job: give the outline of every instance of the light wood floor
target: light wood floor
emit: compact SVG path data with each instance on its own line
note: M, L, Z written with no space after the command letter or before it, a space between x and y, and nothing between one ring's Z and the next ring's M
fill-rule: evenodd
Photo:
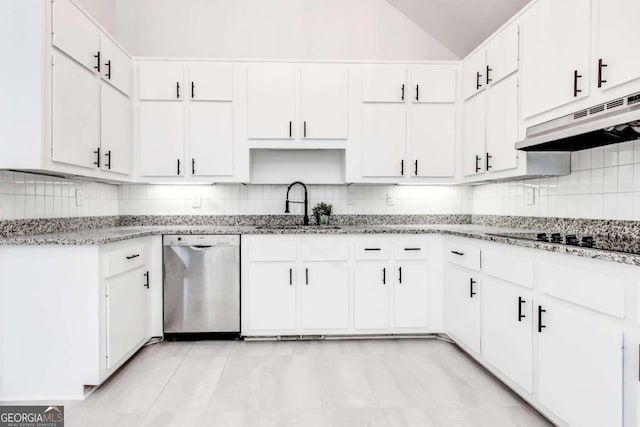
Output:
M305 427L324 426L425 426L444 427L467 426L549 426L548 422L467 357L454 345L431 339L404 340L305 341L295 342L169 342L146 347L106 383L83 402L64 402L68 427L115 426L119 427L140 426L224 426L301 426Z

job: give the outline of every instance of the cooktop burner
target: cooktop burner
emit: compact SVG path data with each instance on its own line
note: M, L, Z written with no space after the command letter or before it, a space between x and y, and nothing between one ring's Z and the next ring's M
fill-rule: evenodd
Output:
M628 239L605 235L568 234L559 232L506 232L504 233L487 233L496 236L558 244L603 250L635 254L640 254L640 239Z

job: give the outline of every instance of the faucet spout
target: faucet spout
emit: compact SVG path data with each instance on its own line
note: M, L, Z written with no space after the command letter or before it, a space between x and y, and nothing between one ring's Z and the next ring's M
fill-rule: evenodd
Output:
M309 225L308 206L308 191L306 185L300 181L295 181L289 185L287 191L286 195L285 208L285 213L290 213L290 203L304 203L304 210L303 225ZM290 189L296 185L301 185L304 189L304 201L290 201L289 198Z

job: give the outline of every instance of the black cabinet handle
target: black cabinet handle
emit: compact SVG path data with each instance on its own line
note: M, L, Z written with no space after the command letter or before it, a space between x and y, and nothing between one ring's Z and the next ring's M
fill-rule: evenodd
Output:
M382 284L385 285L386 283L386 268L383 268L383 275Z
M100 168L101 162L100 150L101 150L99 146L93 153L96 154L96 161L92 163L97 167Z
M195 83L193 82L191 82L191 98L193 99L195 96Z
M292 282L293 276L292 268L289 268L289 285L292 286L293 284L293 280Z
M148 271L144 273L144 275L146 279L146 281L144 285L148 290L150 286L150 284L149 271Z
M192 158L192 175L195 175L195 158Z
M582 78L583 76L578 73L578 70L574 70L574 97L577 97L580 92L581 94L582 90L578 88L578 79Z
M289 121L289 136L291 139L292 135L292 121Z
M419 86L417 83L416 88L416 101L419 101Z
M368 251L379 251L382 249L380 248L366 248L363 250Z
M488 153L486 153L486 171L488 171L493 167L490 164L490 159L493 157Z
M477 283L473 278L470 278L470 298L472 298L478 293L474 292L474 287L473 285Z
M107 160L105 164L105 167L107 167L107 169L111 170L112 153L111 150L108 150L106 154L105 152L105 158L106 156Z
M404 160L401 160L401 176L404 176Z
M542 322L542 313L544 313L547 311L541 307L543 306L538 306L538 332L541 333L543 328L546 328L546 325L543 325Z
M405 251L421 251L421 248L415 247L412 247L408 248L404 248Z
M303 137L305 137L306 139L307 133L307 123L305 120L303 123Z
M180 97L180 87L179 82L176 82L176 96L178 100Z
M307 268L305 268L305 284L308 285L309 285L309 269Z
M136 258L140 256L140 254L132 254L134 255L126 256L126 259L129 260Z
M475 157L475 171L476 173L480 171L481 169L479 162L481 161L481 157L477 155Z
M405 101L405 84L402 84L401 89L401 100Z
M459 256L464 256L464 253L462 252L457 251L453 250L452 249L451 253Z
M414 163L414 173L416 177L418 174L418 160L416 159Z
M526 318L526 314L525 316L522 312L522 307L525 302L526 304L526 302L522 297L518 297L518 322L521 322L523 318Z
M481 85L480 80L482 76L479 71L478 73L477 71L476 76L476 90L478 90L482 87L482 83Z
M398 277L399 283L400 284L402 284L402 267L399 267L398 269L399 275L399 279Z
M105 64L107 68L107 72L105 74L105 78L106 76L108 80L111 80L111 60L108 60Z
M493 81L490 77L490 72L494 70L487 65L486 68L486 84L488 85Z
M97 72L99 72L101 71L101 53L99 50L96 55L92 56L97 60L96 64L98 64L93 67Z
M181 173L181 163L180 159L177 159L177 175L179 176Z
M601 88L604 83L607 83L607 80L603 79L603 68L607 67L608 65L604 63L602 58L600 58L598 62L598 88Z

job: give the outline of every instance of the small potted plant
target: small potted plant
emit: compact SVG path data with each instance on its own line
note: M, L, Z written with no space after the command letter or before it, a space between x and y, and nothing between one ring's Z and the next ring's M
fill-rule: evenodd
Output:
M320 202L312 209L317 225L328 225L330 216L332 212L332 205L322 202Z

